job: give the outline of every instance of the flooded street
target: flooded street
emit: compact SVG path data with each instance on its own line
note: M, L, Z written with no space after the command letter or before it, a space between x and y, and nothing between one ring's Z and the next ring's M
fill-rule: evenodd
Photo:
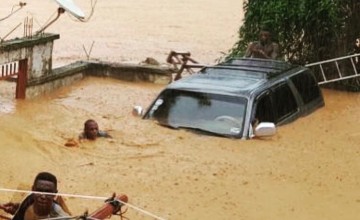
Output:
M100 197L110 197L113 192L128 194L130 204L139 209L130 208L125 216L132 220L153 219L147 212L165 219L229 219L252 220L272 219L305 220L351 220L359 218L360 196L360 104L360 94L323 89L325 107L290 124L278 128L277 135L269 139L244 141L196 134L183 130L175 130L160 126L153 122L134 117L130 113L134 105L148 106L165 85L126 82L112 79L89 77L70 86L34 99L14 100L15 84L0 80L0 150L2 158L0 162L0 188L29 190L35 175L41 171L52 171L59 179L58 190L62 193ZM191 51L194 58L205 63L212 63L235 43L242 16L241 1L183 1L171 2L163 0L154 1L99 1L91 23L76 23L66 15L49 28L49 32L59 32L61 36L54 44L54 67L85 58L83 44L87 49L95 41L91 58L120 62L124 61L139 62L147 57L153 57L164 63L169 50L180 50ZM56 10L54 1L28 1L28 8L1 25L1 37L11 30L24 16L31 14L37 18L36 29ZM95 119L101 129L109 132L114 138L81 143L76 147L65 147L68 140L76 140L83 127L83 123L90 118ZM87 209L91 212L103 204L103 200L66 197L67 203L74 215L82 215ZM22 196L17 193L1 191L0 203L18 199ZM78 0L78 4L88 11L88 1ZM2 13L12 5L12 1L5 1Z
M2 177L2 187L11 188L20 183L25 184L17 179L20 174L23 179L31 180L35 172L46 169L59 175L61 191L82 195L106 196L112 191L126 193L130 199L130 203L152 212L166 219L269 219L355 219L360 201L358 194L360 165L358 159L360 152L360 135L358 122L359 94L324 90L326 106L312 114L293 123L279 128L276 136L267 140L255 140L245 141L214 137L196 134L182 130L174 130L162 127L151 121L142 120L131 115L132 106L138 104L146 107L164 86L144 83L129 83L110 79L88 78L68 88L64 88L56 92L34 100L17 101L15 111L1 115L0 120L4 128L0 131L2 155L7 160L2 160L1 173L8 173ZM101 129L108 131L115 139L100 139L93 143L88 142L82 143L77 148L68 148L64 146L68 139L76 138L82 129L83 122L89 118L97 120ZM78 213L87 208L91 210L99 206L102 202L87 201L82 199L68 198L69 206ZM133 219L152 219L139 212L130 209L127 215Z

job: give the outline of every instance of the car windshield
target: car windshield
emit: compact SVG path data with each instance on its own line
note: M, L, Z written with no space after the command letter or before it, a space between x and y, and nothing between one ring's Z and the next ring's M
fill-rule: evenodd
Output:
M160 95L150 108L146 116L145 117L157 120L160 124L176 128L180 127L187 128L191 128L224 136L228 136L241 137L244 121L247 99L240 97L207 93L193 92L168 89L161 93Z

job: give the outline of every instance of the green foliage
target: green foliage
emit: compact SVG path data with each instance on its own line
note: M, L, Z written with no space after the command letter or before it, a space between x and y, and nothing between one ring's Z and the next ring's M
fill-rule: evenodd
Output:
M344 53L349 50L348 46L351 39L345 39L345 35L349 35L346 30L352 31L347 27L352 24L347 23L359 12L354 11L354 5L359 5L360 0L262 0L244 0L244 8L245 16L243 25L239 28L239 39L230 52L229 57L239 56L243 56L247 46L251 42L257 40L259 31L262 26L269 27L273 35L273 40L280 44L282 53L282 58L294 63L304 64L332 58ZM360 23L359 20L353 22ZM338 50L343 47L343 51Z

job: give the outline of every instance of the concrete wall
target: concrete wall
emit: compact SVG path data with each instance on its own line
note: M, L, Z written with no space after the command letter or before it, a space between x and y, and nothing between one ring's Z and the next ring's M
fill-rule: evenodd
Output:
M26 98L30 98L29 99L36 97L40 95L43 95L53 91L59 88L70 85L76 81L83 79L84 75L81 73L79 73L74 75L62 78L62 79L50 81L46 83L39 84L35 86L33 86L27 87L26 92Z
M52 69L52 55L54 40L59 39L59 35L55 34L44 34L28 38L14 39L0 43L0 64L2 64L27 59L28 61L26 91L25 98L32 98L55 90L61 87L70 85L76 81L80 80L89 75L103 77L109 77L129 81L144 81L156 83L167 84L172 81L172 74L174 71L167 67L163 67L159 66L142 64L137 65L133 64L125 64L102 62L87 62L81 61L65 66L56 69Z
M167 84L171 82L173 70L169 68L165 67L146 65L148 66L141 65L125 64L102 62L91 62L79 61L68 65L54 69L50 74L30 80L28 82L26 92L26 98L33 98L39 95L51 92L61 87L70 85L75 82L82 79L87 76L108 77L126 81L138 82L143 81L161 84Z
M172 73L174 72L171 68L154 65L130 64L115 63L105 62L88 62L89 67L86 71L86 75L96 76L109 77L127 81L131 81L134 82L139 81L143 81L155 83L160 84L169 84L172 80Z
M36 79L45 75L51 74L52 64L52 59L53 43L55 39L59 39L59 34L43 34L38 36L34 36L30 38L25 38L9 40L10 41L1 42L0 47L0 64L17 61L25 59L28 59L28 74L27 76L28 80Z

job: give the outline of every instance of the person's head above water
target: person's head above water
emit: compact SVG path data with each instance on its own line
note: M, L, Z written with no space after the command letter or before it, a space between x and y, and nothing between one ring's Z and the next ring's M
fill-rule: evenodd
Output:
M84 124L84 135L86 139L94 140L96 139L98 135L99 129L98 125L96 121L92 119L88 119Z
M83 132L79 135L79 141L86 139L91 141L96 140L98 137L111 138L113 137L110 135L105 131L99 130L99 128L98 124L95 120L91 119L87 119L84 124L84 128Z

